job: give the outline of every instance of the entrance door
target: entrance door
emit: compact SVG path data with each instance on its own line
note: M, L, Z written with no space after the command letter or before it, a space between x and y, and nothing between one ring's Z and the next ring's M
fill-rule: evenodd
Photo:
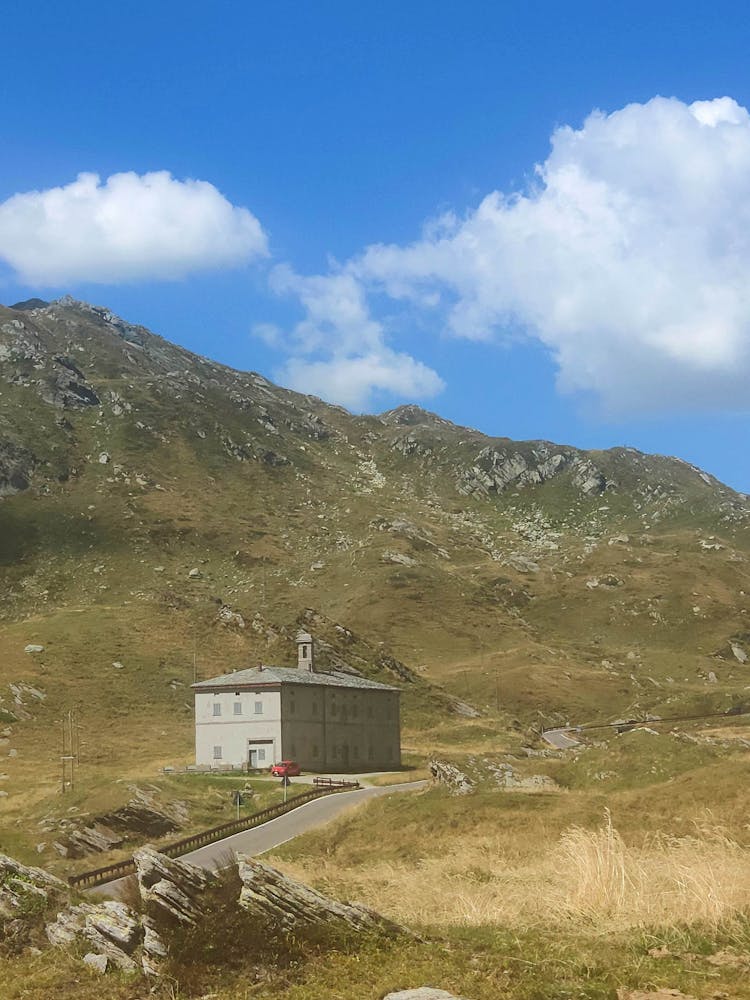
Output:
M264 769L274 762L274 739L257 739L255 740L248 740L247 757L247 765L249 770Z

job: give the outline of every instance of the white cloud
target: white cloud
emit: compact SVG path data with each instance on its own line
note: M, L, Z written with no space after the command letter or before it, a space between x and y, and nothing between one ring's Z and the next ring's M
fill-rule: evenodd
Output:
M353 410L362 410L370 406L376 394L384 393L412 399L419 399L434 396L444 388L443 380L430 368L406 354L395 352L382 345L379 350L363 355L337 355L325 361L310 361L297 357L291 359L277 374L277 379L292 389L334 401Z
M295 333L307 350L327 348L351 356L385 340L385 328L373 313L374 295L391 297L390 313L401 303L432 318L434 327L470 341L534 336L547 346L558 362L561 389L596 393L608 409L621 411L685 407L748 408L750 369L750 115L733 100L727 97L688 105L676 99L658 98L608 114L593 112L579 129L561 127L552 136L552 150L527 191L510 196L494 191L463 218L448 214L432 222L411 245L373 245L328 275L282 281L283 290L296 293L308 314ZM399 327L391 314L388 324L389 339Z
M278 379L297 391L314 394L356 410L371 408L377 396L385 394L417 399L433 396L442 390L444 383L434 371L405 353L396 352L387 345L384 325L371 317L364 287L354 275L342 271L323 276L302 277L285 265L279 265L271 273L271 287L278 294L290 294L298 297L305 310L306 317L292 329L285 341L286 350L293 356L277 374ZM268 343L267 325L262 324L253 331ZM278 328L274 328L275 346L280 346Z
M60 286L77 281L115 283L141 279L176 279L198 270L235 265L268 254L266 236L258 220L246 209L232 205L212 184L200 180L177 181L166 170L139 175L132 172L113 174L103 183L97 174L81 173L75 181L63 187L17 194L0 204L0 258L9 264L23 283L45 286Z

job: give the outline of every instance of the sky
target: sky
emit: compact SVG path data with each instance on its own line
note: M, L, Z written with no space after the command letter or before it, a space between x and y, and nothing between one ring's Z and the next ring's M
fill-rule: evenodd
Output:
M413 402L489 434L599 448L623 445L683 458L750 493L750 128L749 19L740 3L586 3L425 0L224 2L56 3L6 0L0 101L0 302L70 295L108 308L198 353L365 413Z

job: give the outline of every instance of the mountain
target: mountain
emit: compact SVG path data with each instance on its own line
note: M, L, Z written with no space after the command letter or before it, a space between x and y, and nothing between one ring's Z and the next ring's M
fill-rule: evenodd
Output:
M59 713L78 704L91 770L135 777L191 755L190 682L256 661L291 663L293 630L303 620L320 636L329 659L405 685L406 743L417 748L450 744L516 721L523 729L544 719L582 721L650 711L664 714L737 705L750 682L748 621L749 500L686 462L622 448L593 452L545 441L517 442L457 426L414 405L363 417L199 357L101 308L67 298L48 304L36 299L0 311L0 719L6 720L0 752L18 751L3 764L9 809L22 826L31 801L42 799L57 779Z

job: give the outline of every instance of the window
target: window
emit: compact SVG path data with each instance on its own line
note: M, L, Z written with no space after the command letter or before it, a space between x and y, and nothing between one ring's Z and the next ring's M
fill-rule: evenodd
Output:
M308 657L308 645L304 644L303 643L302 650L302 655L303 659L307 659Z
M213 760L222 760L222 746L213 746Z
M238 716L242 715L242 705L240 701L236 701L233 706L234 716Z
M258 715L263 713L263 705L262 701L255 701L254 706L254 714Z
M258 748L257 753L257 758L260 762L261 760L265 761L266 757L266 752L265 748Z
M220 717L222 713L221 712L221 704L217 702L214 702L212 707L213 709L213 717Z

